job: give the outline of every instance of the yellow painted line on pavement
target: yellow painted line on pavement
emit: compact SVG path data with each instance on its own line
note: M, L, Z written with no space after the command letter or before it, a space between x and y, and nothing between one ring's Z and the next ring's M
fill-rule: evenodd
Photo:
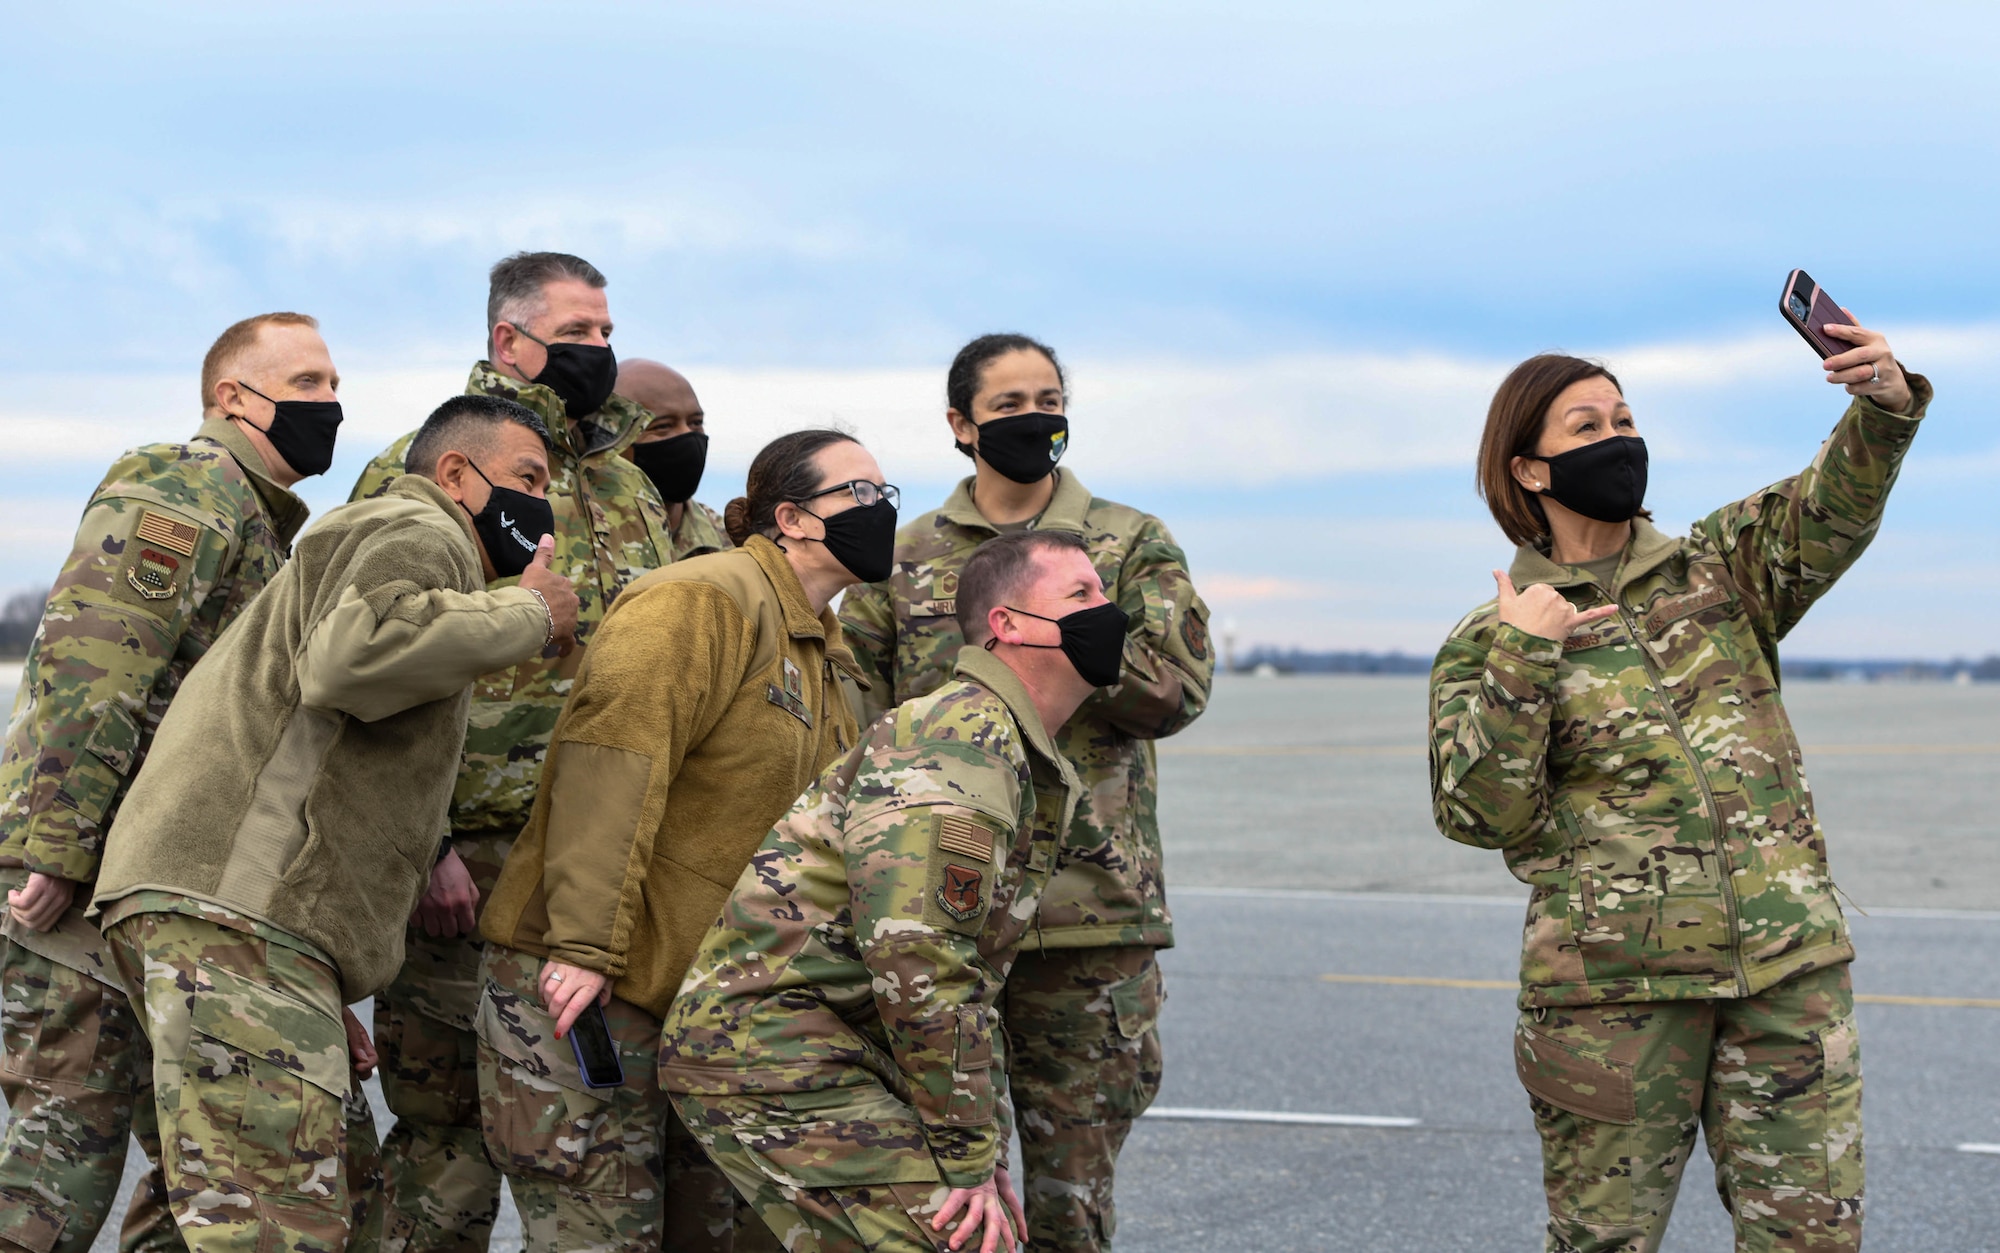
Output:
M1158 747L1162 756L1397 756L1423 754L1429 750L1422 745L1166 745ZM1807 758L1823 756L1961 756L2000 755L2000 743L1975 743L1971 744L1828 744L1803 747Z
M1518 990L1519 984L1513 981L1459 979L1427 977L1339 974L1321 974L1321 981L1333 983L1390 986L1408 986L1479 990ZM2000 1009L2000 999L1956 997L1933 997L1874 994L1857 994L1854 999L1858 1003L1901 1006Z

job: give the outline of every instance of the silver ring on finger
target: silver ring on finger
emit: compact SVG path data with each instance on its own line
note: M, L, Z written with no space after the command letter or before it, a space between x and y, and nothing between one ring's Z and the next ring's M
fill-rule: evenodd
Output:
M551 972L547 977L550 982L563 982L564 976L560 971L555 972Z
M1871 384L1880 382L1879 363L1871 363L1872 376L1870 380Z

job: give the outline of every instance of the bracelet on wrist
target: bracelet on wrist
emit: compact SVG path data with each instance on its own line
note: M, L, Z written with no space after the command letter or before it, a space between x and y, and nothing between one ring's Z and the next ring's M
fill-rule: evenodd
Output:
M546 629L543 644L544 649L554 641L556 628L552 610L543 594L536 589L528 588L529 594L533 596L541 606L544 612L546 621Z

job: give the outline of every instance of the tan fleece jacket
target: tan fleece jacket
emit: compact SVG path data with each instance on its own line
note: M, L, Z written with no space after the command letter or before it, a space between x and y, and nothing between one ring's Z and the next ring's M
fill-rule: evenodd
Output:
M141 889L165 890L228 907L312 943L333 958L350 1003L385 987L401 965L406 921L426 882L442 835L465 731L470 683L479 675L533 657L546 638L547 614L528 592L515 588L486 592L477 544L462 509L426 478L404 475L381 497L339 507L301 537L294 557L188 674L108 835L93 909Z
M783 552L768 539L754 535L745 547L676 563L641 578L616 600L590 647L553 737L530 820L513 847L481 920L487 940L613 976L615 995L658 1016L667 1010L701 940L763 837L825 766L856 743L856 727L834 672L854 673L832 611L815 616Z

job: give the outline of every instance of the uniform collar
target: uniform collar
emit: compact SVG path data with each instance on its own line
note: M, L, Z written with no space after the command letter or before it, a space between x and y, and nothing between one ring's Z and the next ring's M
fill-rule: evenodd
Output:
M1617 570L1611 591L1614 596L1625 586L1665 563L1679 549L1679 540L1660 531L1645 517L1633 517L1632 535ZM1522 545L1517 551L1508 576L1518 589L1538 583L1545 583L1557 589L1592 584L1591 576L1580 568L1561 564L1533 545Z
M986 650L976 645L967 644L960 647L955 664L955 673L977 683L1001 699L1008 707L1025 738L1037 753L1058 769L1067 785L1073 789L1079 786L1073 768L1055 746L1025 686L1015 672Z
M847 644L836 614L831 606L815 617L796 572L791 566L783 550L775 542L760 534L753 534L738 551L746 553L757 563L777 595L784 615L787 633L794 639L816 639L823 642L827 660L850 676L863 691L870 687Z
M1054 471L1056 486L1049 503L1034 522L1034 529L1084 533L1086 516L1093 497L1072 472L1060 468ZM999 529L979 512L972 492L977 476L968 476L960 482L939 512L940 518L958 525L997 534Z
M635 403L614 394L590 417L571 421L561 398L546 385L523 382L499 371L490 361L482 360L474 364L465 390L469 393L492 395L518 402L537 413L563 448L577 458L620 452L636 440L652 420L652 415Z
M270 477L262 456L241 430L227 418L216 417L203 420L196 437L219 445L227 450L249 478L282 544L288 548L310 514L309 507L293 492L276 484Z

